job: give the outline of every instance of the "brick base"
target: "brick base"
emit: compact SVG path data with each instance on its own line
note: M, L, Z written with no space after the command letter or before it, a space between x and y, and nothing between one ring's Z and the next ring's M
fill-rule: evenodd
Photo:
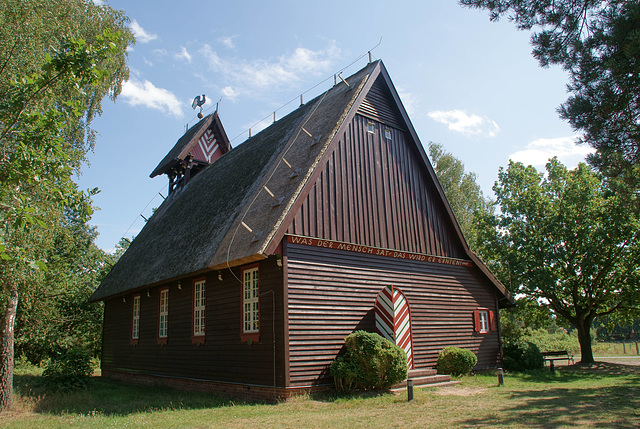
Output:
M277 387L271 386L234 383L197 379L184 378L109 370L102 369L102 376L128 384L168 387L181 390L216 394L226 397L254 401L275 402L285 400L295 396L326 391L334 387L330 385L324 385L300 387Z

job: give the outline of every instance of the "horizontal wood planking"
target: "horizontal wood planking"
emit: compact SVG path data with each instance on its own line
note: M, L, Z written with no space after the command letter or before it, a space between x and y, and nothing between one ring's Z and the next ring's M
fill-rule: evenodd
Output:
M467 348L478 354L478 367L496 366L499 350L499 338L496 332L481 335L474 332L473 311L480 306L495 310L494 289L476 268L452 266L404 260L372 255L365 255L330 249L287 243L288 281L290 378L292 386L329 382L328 367L343 346L345 337L354 330L361 329L373 332L375 325L374 306L377 293L391 283L405 294L411 307L415 368L434 367L440 350L447 346L457 346Z
M121 298L106 300L102 363L103 369L169 376L266 385L273 385L274 357L273 326L273 300L276 305L276 350L277 386L285 386L284 371L284 352L282 300L282 272L275 262L275 257L260 263L260 342L249 345L240 341L241 319L241 283L227 270L223 271L223 281L219 281L217 271L206 274L206 330L205 343L199 346L192 343L192 281L203 276L181 279L181 291L176 282L149 289L149 298L145 289L141 294L140 338L137 346L130 345L132 295L128 295L124 303ZM168 340L166 345L157 345L159 289L169 286ZM234 274L240 278L240 269L234 269Z
M467 258L462 245L454 232L453 225L418 153L405 139L406 133L391 127L392 139L384 138L384 128L379 123L374 134L368 133L366 127L369 120L357 114L325 164L321 173L287 230L289 234L321 238L375 247L455 258Z
M389 91L384 83L384 79L380 76L369 90L359 108L358 113L369 118L398 129L404 129L405 125Z

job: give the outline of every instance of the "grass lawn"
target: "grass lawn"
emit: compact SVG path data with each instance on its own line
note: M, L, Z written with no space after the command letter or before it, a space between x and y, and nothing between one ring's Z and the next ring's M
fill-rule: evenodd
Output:
M335 396L302 397L274 405L228 401L215 396L156 388L128 386L95 377L87 390L71 394L48 394L43 391L38 373L22 373L15 376L16 410L0 414L0 426L12 428L36 428L147 427L152 428L261 427L342 427L397 427L512 426L560 427L567 426L592 427L640 427L640 367L607 363L599 363L588 367L579 366L561 367L553 374L547 370L528 374L506 374L504 386L497 386L497 376L490 374L465 377L459 385L444 388L416 389L413 402L407 402L406 392L374 394L355 396Z

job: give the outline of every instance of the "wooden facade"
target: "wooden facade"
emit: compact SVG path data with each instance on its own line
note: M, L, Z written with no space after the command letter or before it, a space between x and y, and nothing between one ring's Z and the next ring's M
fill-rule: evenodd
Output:
M249 344L241 342L241 300L242 290L234 275L240 277L240 268L225 272L220 282L217 272L180 279L180 289L176 281L140 292L140 335L136 346L130 343L132 299L134 294L105 301L102 367L109 371L123 371L129 373L151 374L163 377L178 377L191 379L214 380L227 383L242 383L274 386L274 354L277 371L276 382L278 386L284 385L283 322L282 290L282 275L274 257L260 263L261 322L259 341ZM193 287L194 281L206 279L206 331L203 343L192 342ZM169 302L168 333L166 344L157 344L159 291L165 287L169 287Z
M476 319L480 310L493 317L500 307L511 305L507 291L467 247L429 162L381 62L375 62L348 79L350 86L340 84L203 169L182 191L174 193L153 216L127 252L133 255L118 263L94 296L105 301L102 373L119 378L135 377L144 382L166 382L176 387L221 391L238 396L285 397L298 391L331 386L329 366L343 347L344 338L355 330L375 331L375 302L382 289L391 285L403 293L411 310L413 367L434 368L439 352L448 345L471 349L478 357L478 368L496 367L500 359L501 347L498 326L479 329ZM243 326L254 326L244 301L242 272L249 267L259 268L259 332L243 333ZM194 285L204 278L206 286L206 318L204 338L194 338ZM229 172L239 173L247 164L253 168L250 183L227 183L228 192L245 192L234 196L240 207L228 204L223 192L212 192L210 182L222 187ZM201 250L184 247L170 230L184 231L190 228L211 232ZM158 338L160 291L168 288L168 337ZM209 197L216 217L184 216ZM136 278L135 269L156 269L169 265L177 267L154 279L147 274ZM132 305L139 295L139 338L132 340ZM193 256L181 266L175 262L185 255L159 253L176 247ZM302 133L323 136L323 145L298 138ZM285 159L295 173L278 174ZM158 252L155 260L149 260L147 252Z

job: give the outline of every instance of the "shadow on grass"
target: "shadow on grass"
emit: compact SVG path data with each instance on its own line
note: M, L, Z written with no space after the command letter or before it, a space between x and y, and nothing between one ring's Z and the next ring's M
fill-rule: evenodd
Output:
M523 381L535 383L561 382L568 383L583 380L585 381L606 378L616 378L632 376L636 376L640 377L640 367L620 364L600 362L589 364L576 364L568 366L556 367L556 372L551 372L548 368L516 374Z
M556 380L549 371L546 381L557 380L561 381L580 380L586 381L578 387L554 387L541 390L513 390L508 395L507 407L503 407L499 412L481 417L468 419L459 422L460 425L479 426L489 425L493 426L530 425L538 427L557 427L591 425L595 422L618 427L640 427L640 368L606 363L597 363L590 365L575 365L563 369L562 374ZM625 377L627 380L618 380L614 386L594 387L589 385L589 379L605 377ZM543 374L534 373L530 377L532 381L545 381Z
M390 390L355 391L348 393L341 392L331 389L331 390L310 394L309 398L315 401L327 403L332 403L344 401L359 400L365 400L371 398L394 395Z
M166 387L130 385L99 377L92 377L86 389L67 393L49 392L44 388L40 376L30 375L14 375L14 392L20 396L22 401L33 404L33 412L47 414L120 415L165 410L181 410L206 409L246 404L265 404L265 403L230 399L219 395L196 392L190 392L172 389Z

